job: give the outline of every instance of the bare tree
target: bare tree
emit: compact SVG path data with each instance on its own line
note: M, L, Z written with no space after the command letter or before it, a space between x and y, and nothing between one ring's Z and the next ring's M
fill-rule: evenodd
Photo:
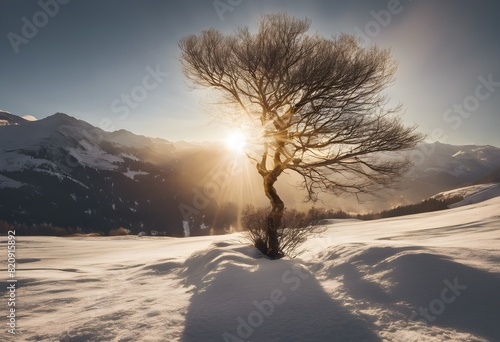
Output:
M248 28L239 28L234 34L226 35L215 29L206 30L199 35L190 35L180 40L181 58L184 73L194 84L219 90L226 100L241 107L243 115L251 119L261 128L260 149L257 153L248 153L249 158L255 161L258 173L262 176L264 191L272 206L266 222L266 246L260 248L272 258L280 258L284 254L279 242L279 232L285 207L274 186L279 176L287 170L297 172L302 178L310 200L316 200L318 192L329 191L337 194L347 192L358 194L372 192L378 187L388 185L409 166L409 161L394 157L381 159L379 154L413 148L422 137L414 127L405 127L397 116L402 107L390 107L383 91L392 81L397 68L388 51L377 47L362 48L355 36L344 34L328 39L316 34L307 34L311 21L294 18L283 13L262 16L257 33L251 33Z

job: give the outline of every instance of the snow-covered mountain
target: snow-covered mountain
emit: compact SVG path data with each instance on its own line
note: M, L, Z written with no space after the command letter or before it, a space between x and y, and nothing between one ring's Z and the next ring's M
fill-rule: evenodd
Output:
M0 111L0 126L15 125L17 125L22 124L28 121L28 120L18 116L10 114L11 113L1 110Z
M0 220L29 224L46 222L65 227L70 226L105 231L121 226L134 230L164 230L171 235L181 235L183 215L179 208L182 203L192 203L195 181L201 179L216 160L214 148L200 148L194 145L185 144L180 148L165 140L139 136L127 131L106 132L85 122L61 113L36 121L29 121L8 113L3 113L3 117L10 125L0 126ZM219 211L216 202L212 201L203 208L197 209L197 224L210 224L222 228L228 225L223 215L219 215L218 222L214 217ZM207 161L201 164L200 159Z
M470 185L493 172L500 167L500 148L488 145L484 146L470 145L452 145L436 142L434 143L422 143L414 150L405 152L414 163L412 168L401 181L399 190L389 192L387 203L392 206L415 203L441 192ZM489 182L496 182L492 178ZM380 209L380 206L373 209Z
M467 179L474 181L497 168L500 164L500 149L489 145L484 146L468 145L460 146L444 144L438 142L431 144L421 144L416 151L410 153L416 163L413 169L413 173L424 177L427 175L440 173L449 175L458 179ZM424 159L420 158L425 155Z
M228 172L230 159L218 145L197 145L184 142L174 143L165 140L136 135L124 130L106 132L83 121L61 113L36 121L30 121L2 110L0 118L5 124L0 126L0 220L30 224L47 222L55 225L77 227L106 231L122 226L136 232L143 230L162 230L171 235L183 235L183 220L191 216L192 233L196 233L196 227L209 225L221 231L235 221L237 208L226 198L222 200L200 195L200 185L213 184L210 177L215 177L219 170ZM342 209L353 212L362 212L388 209L393 206L418 202L439 192L469 185L500 168L500 149L492 146L458 146L434 143L420 145L415 151L404 152L415 162L414 168L401 180L400 190L385 191L386 202L367 202L361 208L355 200L335 198L330 202ZM288 206L301 203L303 198L289 185L297 180L293 176L279 181L283 186L279 190ZM257 174L249 170L248 188L260 183ZM250 201L248 189L239 191L242 201Z

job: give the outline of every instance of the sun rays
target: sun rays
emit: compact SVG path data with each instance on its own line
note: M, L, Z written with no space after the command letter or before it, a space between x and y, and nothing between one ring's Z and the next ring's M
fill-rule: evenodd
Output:
M233 131L225 140L225 144L228 149L237 153L243 153L246 147L247 147L248 141L246 134L245 134L241 131Z

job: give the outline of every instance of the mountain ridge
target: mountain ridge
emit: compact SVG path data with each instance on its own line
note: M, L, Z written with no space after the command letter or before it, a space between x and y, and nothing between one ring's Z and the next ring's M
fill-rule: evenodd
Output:
M187 158L198 149L185 146L180 151L171 143L165 140L140 136L124 130L108 132L63 113L58 113L40 120L0 127L0 220L30 224L49 223L66 227L78 227L106 232L119 226L134 230L162 230L172 236L180 236L183 232L182 221L186 219L179 210L179 204L192 202L192 194L182 188L190 190L197 185L192 181L209 172L204 166L189 170L179 170L176 165L180 159ZM210 224L216 230L229 228L229 224L214 200L192 220L191 225Z
M188 220L194 234L205 234L198 227L211 226L213 231L222 232L237 224L238 208L232 199L205 196L202 192L204 184L211 184L210 176L230 170L231 159L223 148L217 144L175 143L163 139L141 136L125 130L108 132L64 113L58 113L36 121L29 121L4 111L4 116L20 123L0 127L0 220L30 224L50 223L62 226L81 227L88 229L107 231L122 226L135 232L142 230L164 230L168 235L179 236L183 234L183 221ZM366 210L381 210L403 204L416 203L439 192L469 185L500 167L500 149L493 146L464 145L460 146L438 143L424 143L412 151L403 152L411 159L415 155L423 155L401 182L401 190L388 190L381 192L387 202L366 203ZM301 205L303 198L297 199L290 184L298 180L292 177L278 181L279 190L288 206ZM252 187L260 185L258 176L250 172L250 176L238 191L227 176L220 193L230 191L249 194ZM359 213L360 206L354 198L333 198L334 208ZM255 204L251 198L242 195L243 200ZM179 208L189 208L188 214ZM195 207L202 202L203 208ZM432 151L426 154L420 151Z
M0 126L15 125L24 124L25 122L29 122L29 121L23 118L16 115L10 113L6 111L0 110Z

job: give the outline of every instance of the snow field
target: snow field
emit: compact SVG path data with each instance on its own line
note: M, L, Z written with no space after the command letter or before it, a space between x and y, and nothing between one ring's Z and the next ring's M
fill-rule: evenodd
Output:
M309 251L297 259L272 261L263 257L243 240L240 234L190 238L130 237L85 238L19 237L17 241L18 267L18 291L17 295L18 335L14 338L3 332L1 338L8 341L184 341L447 341L500 341L500 251L500 197L480 203L445 211L365 222L354 220L331 220L323 236L310 239L305 244Z

